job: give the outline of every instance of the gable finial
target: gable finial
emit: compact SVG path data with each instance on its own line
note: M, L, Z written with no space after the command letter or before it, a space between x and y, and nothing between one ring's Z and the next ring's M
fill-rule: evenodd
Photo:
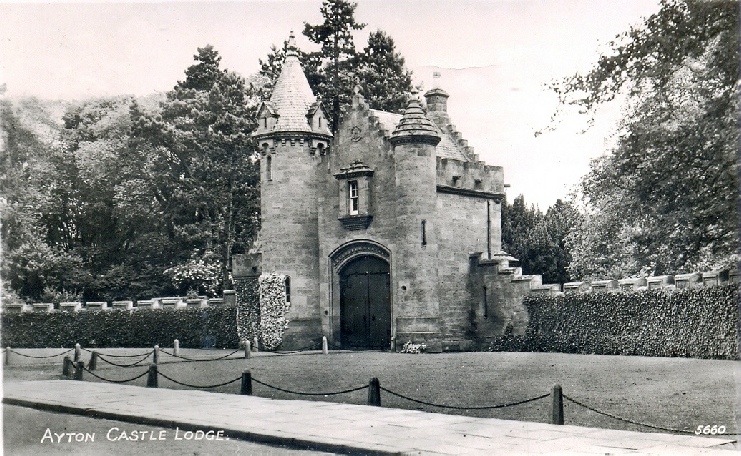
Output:
M298 56L298 49L296 45L294 32L291 29L289 36L289 37L286 48L286 56Z

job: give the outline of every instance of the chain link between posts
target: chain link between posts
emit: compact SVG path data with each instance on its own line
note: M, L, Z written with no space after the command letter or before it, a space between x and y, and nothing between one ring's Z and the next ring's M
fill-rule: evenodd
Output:
M29 355L18 352L16 350L12 349L9 350L10 352L23 357L37 359L45 359L52 358L64 355L73 351L74 351L74 347L70 349L65 351L61 353L52 355L40 356Z
M679 433L694 434L694 431L662 427L629 419L605 412L596 409L587 405L564 394L563 393L563 398L574 404L582 407L595 413L602 415L624 422L657 430Z
M365 385L340 391L335 392L321 393L299 392L281 388L266 383L256 379L253 376L252 381L269 388L288 393L293 394L307 396L329 396L343 394L361 390L368 388L368 385Z
M85 367L83 367L84 371L85 371L94 377L106 382L115 383L127 383L138 379L148 374L148 370L143 372L139 375L129 379L123 380L118 380L108 379L103 377L96 374L92 371Z
M378 387L383 391L397 397L424 405L457 410L484 410L504 408L523 404L546 398L550 396L550 393L527 399L515 402L495 405L493 406L477 406L465 407L439 404L418 400L395 392L383 387Z
M118 367L127 368L134 367L138 366L153 354L153 351L143 355L141 359L131 364L119 364L105 359L99 352L98 357L99 359L108 364Z

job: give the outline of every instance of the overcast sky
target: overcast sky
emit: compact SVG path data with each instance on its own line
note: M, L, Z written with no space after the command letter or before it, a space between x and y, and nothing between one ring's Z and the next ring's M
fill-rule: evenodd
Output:
M356 36L356 48L363 49L369 32L380 29L391 35L417 81L430 89L433 69L442 68L441 87L450 94L448 109L456 126L486 163L504 166L509 201L520 193L544 210L568 192L588 170L589 159L604 154L610 144L609 136L617 116L617 107L606 110L587 134L580 134L587 119L568 118L554 131L535 137L534 132L546 126L556 106L556 99L543 85L578 71L586 71L613 37L658 10L658 0L359 0L355 18L369 25ZM126 94L142 95L170 89L184 74L198 48L211 43L222 56L222 65L247 77L258 70L258 60L268 53L271 44L281 45L291 30L296 31L300 48L313 49L300 33L304 22L319 23L321 0L234 1L83 3L0 2L0 84L7 83L6 97L31 95L51 99L79 99L94 96Z

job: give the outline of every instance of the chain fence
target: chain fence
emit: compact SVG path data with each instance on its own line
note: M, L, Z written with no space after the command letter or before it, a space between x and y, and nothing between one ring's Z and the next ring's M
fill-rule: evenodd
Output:
M161 352L170 356L181 359L186 362L195 362L216 361L226 359L235 354L243 350L237 349L232 352L222 356L214 358L190 358L172 353L164 349L160 349L160 353ZM234 359L242 359L239 357L235 357Z
M17 351L13 349L9 349L10 352L15 354L26 358L41 359L45 359L52 358L64 355L73 351L74 351L74 347L61 353L52 355L38 356L25 354L18 352Z
M98 359L108 364L118 367L127 368L140 366L139 365L147 359L153 354L153 351L143 355L141 359L133 363L129 364L119 364L112 361L108 360L102 355L98 353Z
M344 390L340 391L332 392L323 392L319 393L309 392L302 392L285 389L271 385L256 379L252 378L254 382L269 388L273 389L287 393L305 396L330 396L348 393L361 390L368 388L368 385L365 385Z
M550 393L527 399L515 402L508 403L489 406L474 406L464 407L433 403L420 400L409 397L395 392L383 387L378 387L383 391L394 396L413 402L424 405L448 409L459 410L486 410L504 408L523 404L546 398L550 396Z
M595 413L612 418L616 420L657 430L677 433L694 434L694 431L663 427L641 422L622 417L606 412L601 411L585 404L564 394L563 393L563 398L574 404L582 407Z
M554 396L555 393L548 393L517 401L487 406L460 406L436 403L414 398L381 386L374 378L378 390L399 398L422 405L444 409L470 411L499 409L521 405ZM600 410L581 401L560 392L559 385L559 402L562 399L600 415L608 417L618 421L660 431L683 434L695 434L693 430L671 428L638 421ZM331 396L350 393L374 387L372 381L370 385L363 385L338 391L326 392L309 392L292 390L273 385L252 377L249 373L245 375L249 375L249 381L259 384L267 388L300 396ZM210 385L196 385L179 381L157 370L158 375L175 384L186 387L200 389L210 389L222 387L243 380L244 375L227 381ZM137 367L153 354L154 350L145 353L136 355L104 355L108 357L130 358L137 356L142 358L130 364L120 364L107 359L98 352L98 358L105 363L118 367L124 368ZM216 361L227 359L241 359L241 357L229 358L243 350L237 349L230 353L214 358L190 358L173 354L165 350L159 350L170 356L181 359L186 362ZM128 383L147 375L148 370L130 379L118 380L108 379L97 374L83 366L84 370L97 379L112 383ZM52 358L62 356L75 350L70 349L58 354L43 356L28 355L9 349L11 353L30 358ZM93 353L90 349L83 350ZM563 424L563 417L559 423Z
M221 383L210 385L197 385L189 384L182 382L176 380L168 376L163 373L158 371L157 374L162 377L174 383L179 385L193 388L204 389L210 389L225 386L236 382L241 380L242 378L241 376L231 380Z
M82 350L92 353L94 351L96 351L99 355L103 355L108 357L111 358L134 358L146 355L150 355L152 353L151 349L149 352L145 353L128 355L114 354L108 354L95 350L91 350L86 348L82 348Z
M92 371L85 367L82 367L84 371L90 374L94 377L106 382L113 383L119 383L117 384L127 383L138 379L148 374L148 370L143 372L139 375L129 379L121 380L108 379L98 375Z

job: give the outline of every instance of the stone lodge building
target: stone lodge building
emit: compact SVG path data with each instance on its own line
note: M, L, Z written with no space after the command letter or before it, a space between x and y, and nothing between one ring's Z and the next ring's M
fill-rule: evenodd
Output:
M282 71L270 100L259 107L259 127L253 135L261 149L261 199L262 225L255 252L233 258L232 270L235 278L274 272L286 275L290 322L283 339L282 349L316 348L324 335L334 347L358 349L400 349L405 342L426 343L429 351L469 349L486 342L487 337L509 330L523 332L528 319L521 303L523 294L540 284L540 276L522 276L519 268L509 267L510 256L501 251L501 203L504 198L503 168L482 163L452 124L446 110L448 94L437 86L424 94L425 102L412 99L403 115L369 109L358 89L334 136L307 81L291 39Z

